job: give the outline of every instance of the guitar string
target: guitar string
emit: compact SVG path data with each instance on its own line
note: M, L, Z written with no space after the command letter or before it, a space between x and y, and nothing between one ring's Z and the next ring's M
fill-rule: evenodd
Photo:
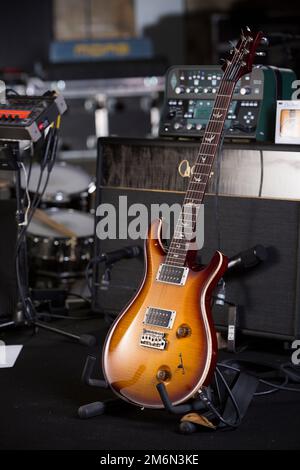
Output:
M198 153L197 160L195 166L197 169L196 174L201 175L205 174L207 180L208 180L210 172L208 173L204 172L204 165L211 167L211 165L214 159L215 152L209 155L209 159L210 163L202 163L201 160L199 162L199 156L203 154L208 156L209 147L205 142L205 137L209 134L214 134L224 125L224 121L220 121L211 125L210 120L206 131L204 135L203 140ZM182 239L179 241L177 236L179 227L178 228L178 223L181 223L182 217L180 216L179 220L176 226L174 234L174 241L171 242L169 252L168 262L171 261L175 263L176 266L176 260L172 260L173 256L175 250L176 257L177 258L186 257L186 250L182 248ZM232 83L226 81L227 78L224 73L223 81L219 90L215 104L213 108L211 118L216 110L216 108L220 108L224 101L224 96L218 96L221 95L226 95L229 102L232 95L226 93L233 87ZM195 184L191 181L188 187L186 195L184 200L184 204L188 201L196 199L201 200L196 194L198 190L193 189L192 185ZM178 249L180 249L185 252L183 255L179 256ZM173 244L180 245L174 250ZM180 259L181 263L186 260ZM226 107L228 107L228 102ZM204 194L205 186L203 192Z

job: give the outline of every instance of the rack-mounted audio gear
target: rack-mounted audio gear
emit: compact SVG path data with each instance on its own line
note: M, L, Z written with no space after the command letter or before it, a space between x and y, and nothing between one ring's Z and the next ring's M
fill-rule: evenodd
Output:
M251 73L244 76L239 80L236 86L225 124L225 137L239 139L243 138L261 141L274 141L276 106L276 99L290 99L293 92L292 82L297 78L292 70L266 66L257 66ZM221 67L215 66L176 66L169 69L166 78L166 87L164 107L160 125L160 136L198 137L203 135L210 116L223 74Z

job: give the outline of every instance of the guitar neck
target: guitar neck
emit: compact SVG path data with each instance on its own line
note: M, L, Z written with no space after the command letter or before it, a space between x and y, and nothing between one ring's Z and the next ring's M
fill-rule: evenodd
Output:
M191 238L187 239L185 235L195 233L197 214L197 208L202 202L211 173L214 160L222 140L222 135L230 104L233 92L235 86L235 82L231 81L222 80L218 91L213 109L200 146L193 172L191 176L184 200L181 214L176 225L174 233L165 262L172 265L181 266L185 264ZM188 207L192 208L187 211Z

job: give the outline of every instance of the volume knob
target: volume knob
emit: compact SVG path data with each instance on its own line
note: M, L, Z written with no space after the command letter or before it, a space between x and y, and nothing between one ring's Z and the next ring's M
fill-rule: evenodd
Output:
M191 330L189 326L184 324L178 327L176 334L178 338L183 338L189 336L191 334Z

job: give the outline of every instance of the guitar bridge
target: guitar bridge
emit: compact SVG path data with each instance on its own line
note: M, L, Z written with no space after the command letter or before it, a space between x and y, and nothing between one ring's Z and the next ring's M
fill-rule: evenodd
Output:
M157 281L166 283L171 284L183 286L186 282L189 270L189 268L176 266L165 264L161 264L158 271L156 278Z
M143 346L156 349L163 350L166 348L167 342L165 338L165 333L163 333L156 331L145 329L143 329L143 332L140 339L140 345Z

